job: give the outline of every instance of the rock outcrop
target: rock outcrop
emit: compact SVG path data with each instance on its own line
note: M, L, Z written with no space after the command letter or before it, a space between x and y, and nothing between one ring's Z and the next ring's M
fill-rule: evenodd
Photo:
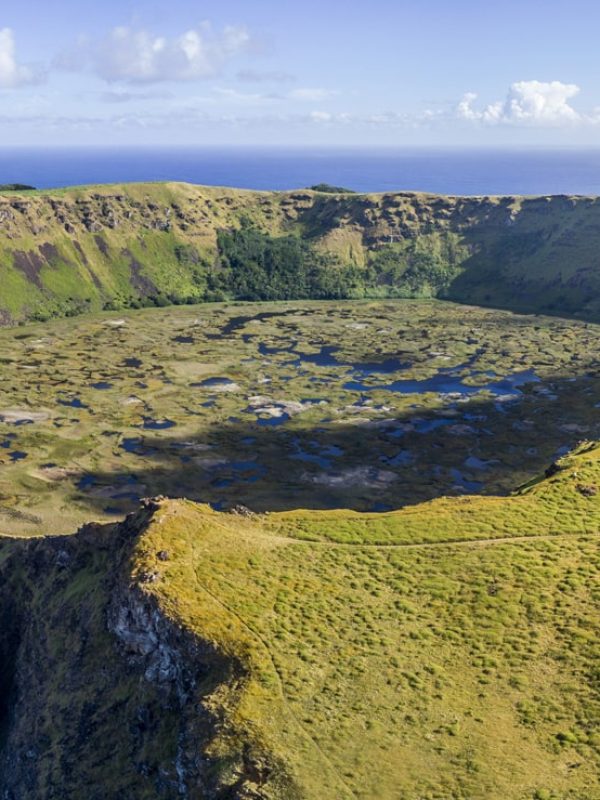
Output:
M305 238L316 251L332 258L332 262L364 270L378 252L388 250L391 264L405 247L416 247L422 258L452 262L452 281L443 291L450 299L523 311L573 315L591 319L600 319L600 262L597 257L600 204L597 198L560 196L530 198L508 197L448 197L402 192L382 195L326 194L312 191L258 192L170 183L76 188L53 194L10 193L0 196L0 325L148 303L193 303L215 298L208 277L219 268L218 232L249 224L274 237L291 234ZM384 279L370 285L368 271L363 273L365 290L397 297L402 286Z
M4 540L0 546L0 794L1 800L72 800L163 799L214 800L271 797L265 786L270 771L268 754L257 757L240 736L238 751L221 754L210 751L214 739L224 721L212 696L242 676L242 666L170 619L143 585L152 581L152 575L131 576L132 554L154 509L151 504L119 525L84 527L75 535L30 541Z

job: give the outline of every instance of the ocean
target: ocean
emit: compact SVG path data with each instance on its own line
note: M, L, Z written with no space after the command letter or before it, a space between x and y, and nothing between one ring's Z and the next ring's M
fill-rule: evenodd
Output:
M138 181L185 181L193 183L265 190L283 190L300 188L323 182L339 185L361 192L414 191L461 195L514 194L575 194L600 195L600 150L518 150L334 149L252 149L110 148L54 148L50 149L0 148L0 183L26 183L43 189L84 184Z

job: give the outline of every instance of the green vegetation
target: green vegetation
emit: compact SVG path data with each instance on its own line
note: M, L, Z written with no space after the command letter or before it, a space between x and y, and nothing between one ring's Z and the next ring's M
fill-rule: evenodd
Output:
M422 195L354 195L337 190L258 193L166 183L39 192L9 191L0 202L0 471L0 793L3 797L174 800L178 797L287 800L600 800L597 778L600 762L598 670L600 476L599 373L600 266L598 260L599 201L589 198L445 198ZM439 301L435 297L536 312L535 317ZM76 535L62 536L91 518L103 523L135 510L122 524L89 524Z
M68 533L90 519L111 520L137 508L140 496L188 497L227 509L241 503L254 511L343 507L363 511L390 509L441 496L475 493L501 494L526 481L583 438L600 438L597 402L600 391L600 337L597 325L545 317L527 317L434 301L320 302L187 306L92 315L0 331L0 534Z
M468 249L463 245L455 233L424 235L416 239L384 245L369 256L365 290L371 294L374 290L386 296L405 297L433 297L444 296L451 287L453 279L460 274L462 264L469 255Z
M41 192L7 192L0 200L0 324L12 324L92 311L224 300L383 297L437 297L519 311L556 314L593 320L600 320L600 266L597 259L600 206L596 199L577 197L523 198L455 198L416 194L366 195L328 191L256 192L168 183L87 187Z
M333 185L326 183L320 183L310 187L310 190L321 193L338 194L353 194L357 193L354 190L338 186Z
M4 665L11 641L17 657L5 675L11 713L3 716L7 749L0 751L0 788L10 791L26 784L30 800L80 794L82 785L92 800L123 795L134 800L217 797L295 800L484 798L488 800L598 800L600 706L597 692L600 493L580 490L600 486L600 447L586 443L559 463L551 476L539 478L509 497L446 498L387 514L363 515L347 511L223 514L187 501L159 501L119 526L90 526L76 536L25 544L5 539L0 548L2 626L0 652ZM33 752L36 758L10 759L6 753Z
M223 725L217 701L223 702L222 689L228 678L228 661L171 627L154 607L149 606L131 579L132 550L149 517L144 510L135 521L123 526L89 526L78 535L21 544L5 539L0 542L0 685L3 691L0 706L0 787L4 795L40 800L52 797L102 800L125 797L129 800L174 800L184 795L195 800L219 796L232 775L244 781L246 770L259 770L266 757L254 742L222 759L210 752L216 729ZM277 785L276 761L269 759L271 781Z
M0 184L0 192L10 192L14 191L18 192L29 191L36 191L36 187L25 184L19 183L13 183L11 184Z
M253 227L243 227L239 230L230 232L220 231L217 240L221 269L209 277L209 284L213 289L233 298L243 300L337 299L351 297L361 284L361 275L354 266L333 265L333 258L317 253L309 244L294 236L272 237Z
M248 518L221 515L188 503L164 503L138 547L137 573L157 572L160 577L148 590L172 618L245 663L250 677L243 695L227 708L239 735L256 736L287 763L305 798L479 798L509 800L547 795L572 800L598 800L595 776L600 765L597 735L600 708L593 678L598 650L598 547L599 497L583 498L576 484L598 485L600 477L600 448L586 445L562 464L559 473L510 498L446 499L387 515L367 516L337 511L312 513L308 543L305 511ZM171 556L163 566L155 554L166 549Z

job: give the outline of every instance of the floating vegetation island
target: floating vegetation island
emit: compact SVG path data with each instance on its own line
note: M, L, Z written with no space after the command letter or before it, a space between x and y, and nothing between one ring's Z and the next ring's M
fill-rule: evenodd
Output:
M205 306L107 314L0 331L4 378L0 391L0 518L5 532L21 535L67 532L90 518L107 520L134 510L144 496L186 497L226 510L241 504L255 511L301 508L350 508L361 511L382 511L442 495L507 493L584 439L599 436L600 342L597 325L424 301Z

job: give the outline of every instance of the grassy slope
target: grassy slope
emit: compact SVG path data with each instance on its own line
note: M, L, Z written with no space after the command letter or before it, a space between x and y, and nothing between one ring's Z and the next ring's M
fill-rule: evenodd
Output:
M12 322L32 317L97 310L107 302L161 294L190 300L203 298L206 273L216 256L216 233L220 228L237 226L244 217L275 236L289 231L309 238L318 248L338 255L344 263L366 264L372 251L388 246L390 233L408 242L418 239L422 252L434 254L450 234L460 248L461 271L448 292L452 299L533 311L557 311L600 318L600 266L597 255L600 205L595 198L457 198L405 193L385 195L331 195L307 191L268 193L168 183L85 187L45 192L11 193L0 196L0 321ZM197 251L192 262L176 253L181 245Z
M230 206L239 214L257 202L258 195L171 184L139 184L127 186L86 187L52 193L30 193L20 196L15 193L0 198L2 229L0 236L0 272L2 283L0 309L16 321L30 316L99 309L108 301L168 293L198 300L202 297L203 284L198 275L214 257L216 229L233 224ZM193 246L200 260L198 264L181 262L176 253L177 245ZM261 212L254 208L252 214L259 220Z
M247 677L238 693L224 701L230 726L215 749L226 751L237 737L254 739L286 762L305 798L364 798L518 800L550 798L596 800L600 797L596 779L600 756L597 680L598 524L600 520L600 446L583 446L577 454L562 460L560 471L508 497L444 499L384 515L362 515L346 512L293 512L248 518L219 514L187 502L165 501L140 540L134 560L136 574L158 573L158 579L144 590L157 598L167 615L246 666ZM169 553L166 563L156 557L161 550Z
M246 667L245 677L209 700L226 721L209 746L209 755L226 763L242 742L254 743L285 762L305 798L502 799L598 800L597 600L600 449L595 447L564 460L562 471L510 497L443 499L386 515L302 511L243 519L187 503L166 501L138 542L133 576L159 572L159 580L144 587L170 617ZM35 314L97 308L107 300L137 292L194 292L199 285L198 272L176 258L176 244L192 244L208 264L214 257L215 232L247 215L271 233L293 230L359 264L395 230L436 244L448 229L458 235L470 254L450 294L457 299L529 309L558 308L595 317L600 310L600 270L595 260L598 204L592 199L457 199L407 195L340 198L308 193L266 194L168 184L77 189L0 198L0 312L7 323ZM44 647L49 641L57 670L54 682L39 687L40 704L58 703L39 718L58 755L71 730L73 693L65 690L59 650L70 651L80 638L76 627L60 629L65 609L87 602L98 651L86 654L86 674L92 687L108 645L94 592L105 593L96 576L112 567L103 556L72 587L28 584L38 620L49 610L43 598L56 597L42 626ZM74 753L79 788L87 778L126 791L127 761L107 775L90 746ZM109 742L114 696L104 695L99 741ZM76 704L85 718L88 685L78 685ZM149 747L159 749L173 732L159 730ZM274 784L264 788L264 796L291 797ZM119 691L129 698L134 687L126 676ZM77 677L81 665L74 662L68 669ZM121 723L129 724L126 699Z

